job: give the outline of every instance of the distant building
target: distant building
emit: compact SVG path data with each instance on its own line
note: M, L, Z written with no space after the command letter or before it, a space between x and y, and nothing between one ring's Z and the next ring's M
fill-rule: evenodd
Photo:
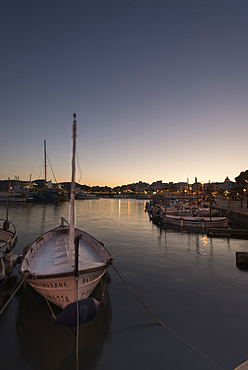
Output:
M141 193L147 191L149 187L149 184L141 181L137 182L139 183L134 184L135 190L135 192L139 192Z
M185 193L183 192L188 191L188 186L189 186L187 182L177 182L179 183L175 183L174 185L174 189L176 192Z
M222 184L221 182L220 188L225 191L229 191L233 188L235 187L236 183L232 181L228 178L228 175Z
M154 182L150 185L150 189L152 189L154 191L161 191L163 187L163 185L162 180L157 180L159 181Z

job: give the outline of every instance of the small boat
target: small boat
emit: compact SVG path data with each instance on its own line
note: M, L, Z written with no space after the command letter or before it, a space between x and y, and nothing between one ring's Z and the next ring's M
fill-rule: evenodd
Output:
M1 224L2 222L2 227L0 227L0 253L1 255L11 253L15 247L17 242L17 234L15 226L12 222L9 221L4 219L0 219Z
M47 299L63 309L70 304L88 298L99 282L109 266L113 263L113 258L102 243L84 231L74 227L74 210L75 188L75 164L76 142L76 116L74 113L73 132L72 173L70 204L70 225L63 217L59 226L38 237L30 246L22 261L20 268L20 273L35 290Z
M8 190L6 194L7 210L6 215L6 219L0 219L0 223L2 223L2 227L0 227L0 258L2 259L4 255L7 256L5 255L11 254L16 245L17 241L17 234L15 226L12 222L9 221L9 208L10 188L10 177L8 180L9 184L8 185Z
M0 228L0 283L2 283L5 278L5 274L10 274L13 270L12 252L16 245L17 241L17 234L16 229L14 224L8 220L9 210L9 198L10 182L9 178L9 185L7 195L7 210L6 219L0 219L0 223L3 225Z
M228 226L228 218L226 217L216 217L194 216L190 215L188 216L167 214L163 216L163 224L167 225L166 224L179 226L184 228L185 227L198 229L219 228L227 228Z
M26 202L26 196L22 193L11 190L12 191L5 192L7 191L0 191L0 202Z
M75 198L75 199L79 200L92 199L97 199L95 200L99 199L95 194L91 194L83 192L84 191L80 191L76 193Z

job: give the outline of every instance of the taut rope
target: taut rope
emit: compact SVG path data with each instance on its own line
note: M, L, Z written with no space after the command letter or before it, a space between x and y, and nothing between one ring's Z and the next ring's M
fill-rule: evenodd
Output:
M134 295L143 306L152 316L158 323L168 331L175 336L185 344L190 347L190 348L196 352L206 360L219 369L224 370L222 367L209 358L199 350L191 344L185 340L175 332L167 326L150 311L150 310L135 293L132 288L128 285L124 279L114 266L113 264L112 266L113 268L117 274L124 283L128 288Z
M17 292L23 284L25 281L27 277L28 276L24 276L23 280L20 283L12 294L8 301L6 303L3 307L0 312L0 316L1 315L12 299Z

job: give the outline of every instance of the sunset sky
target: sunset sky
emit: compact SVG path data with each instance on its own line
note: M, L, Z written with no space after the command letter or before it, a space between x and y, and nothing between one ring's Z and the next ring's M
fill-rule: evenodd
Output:
M70 181L73 112L77 112L78 130L77 146L79 167L75 179L82 184L115 186L140 181L151 183L157 180L165 182L194 181L195 176L201 181L223 181L227 175L231 180L247 169L248 101L248 0L24 0L1 1L0 10L1 49L0 68L1 80L0 89L1 107L0 111L1 143L0 179L17 176L22 180L44 178L43 141L47 142L47 152L57 182ZM52 173L48 168L48 178L54 180Z

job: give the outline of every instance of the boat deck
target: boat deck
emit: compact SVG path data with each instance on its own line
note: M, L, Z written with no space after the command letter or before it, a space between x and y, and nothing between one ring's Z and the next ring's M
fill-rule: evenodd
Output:
M72 261L73 262L69 262L69 238L68 234L56 234L45 243L36 251L35 256L30 262L29 267L30 272L39 275L46 275L72 272L74 269L74 255ZM79 270L85 270L100 267L105 265L104 263L96 251L87 243L80 239L79 242Z

